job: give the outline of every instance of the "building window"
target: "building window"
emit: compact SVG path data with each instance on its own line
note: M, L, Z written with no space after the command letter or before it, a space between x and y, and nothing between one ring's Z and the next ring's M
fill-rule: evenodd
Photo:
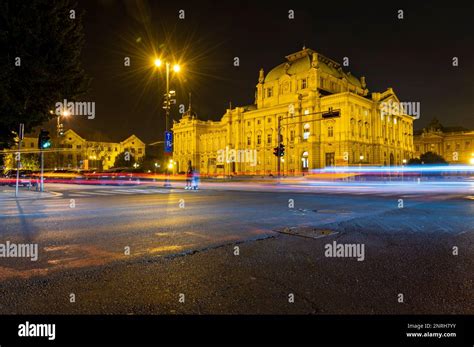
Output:
M465 142L465 148L468 149L470 148L470 141L466 141L468 142Z
M138 154L142 154L142 148L138 148Z
M115 153L116 152L118 151L116 146L114 149Z
M78 149L81 149L81 145L76 145L77 150Z
M451 149L451 144L448 143L446 146L446 149L449 150Z
M419 152L420 148L420 146L418 145L415 146L415 151L418 152Z
M271 134L267 134L267 144L271 145L272 143L272 135Z
M30 143L30 147L33 148L34 147L34 143Z
M295 137L295 130L291 130L290 133L290 141L293 142Z
M247 123L247 126L250 126L251 124L251 122L249 120Z
M310 136L310 124L306 123L304 126L303 136L303 140L307 141Z
M257 145L260 145L261 143L261 135L259 135L261 134L257 135Z
M261 125L259 124L261 124L261 120L259 118L257 121L257 124Z
M367 140L369 137L369 124L367 122L365 124L366 136Z
M306 79L302 79L301 82L301 89L306 89L307 87L307 79L305 78Z
M247 145L249 145L250 147L251 143L251 138L249 135L247 138Z
M351 136L354 137L355 133L355 120L352 118L350 122L351 132Z
M268 123L271 123L272 119L270 116L267 120Z
M271 88L267 88L267 97L269 97L269 98L273 96L273 87L269 87Z
M324 88L324 80L321 76L320 79L320 88Z
M333 126L329 126L328 129L328 137L333 137L334 135L333 130Z

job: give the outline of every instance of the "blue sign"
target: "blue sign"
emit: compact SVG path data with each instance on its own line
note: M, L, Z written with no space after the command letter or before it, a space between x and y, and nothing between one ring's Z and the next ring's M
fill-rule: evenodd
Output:
M170 131L165 131L165 141L164 152L167 153L172 153L173 151L173 133Z

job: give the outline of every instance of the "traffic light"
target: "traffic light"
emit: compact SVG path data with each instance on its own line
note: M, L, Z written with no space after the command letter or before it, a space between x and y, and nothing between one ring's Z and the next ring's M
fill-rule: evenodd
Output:
M279 153L280 149L279 147L275 147L273 153L275 156L279 157Z
M49 135L49 131L43 130L41 130L38 139L38 148L41 149L46 149L51 147L51 140Z
M279 149L279 156L282 157L284 156L285 152L285 145L281 143L280 142Z

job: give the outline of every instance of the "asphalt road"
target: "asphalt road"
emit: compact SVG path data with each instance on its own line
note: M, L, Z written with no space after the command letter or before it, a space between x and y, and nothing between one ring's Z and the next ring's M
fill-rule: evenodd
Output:
M48 198L18 200L0 198L0 243L37 243L40 256L36 262L26 258L0 258L0 313L92 313L159 314L192 313L211 314L293 313L338 314L403 313L474 314L474 210L472 185L454 186L446 190L427 188L427 184L412 190L406 183L387 189L370 189L370 185L326 188L292 183L283 185L239 183L203 184L203 190L187 191L179 187L168 189L158 186L118 187L52 185L47 188L57 192ZM326 248L334 243L364 246L364 257L360 262L354 257L327 257ZM76 302L70 302L72 292Z

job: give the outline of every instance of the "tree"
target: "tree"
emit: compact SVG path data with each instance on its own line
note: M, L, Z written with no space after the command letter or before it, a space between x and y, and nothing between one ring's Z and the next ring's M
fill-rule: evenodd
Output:
M144 170L144 172L150 171L153 172L161 172L161 161L158 157L158 156L146 153L145 156L142 157L139 162L140 168ZM154 164L159 164L159 167L158 167Z
M121 153L120 153L116 156L114 164L114 168L122 168L124 167L131 168L135 162L133 155L130 153L123 152Z
M25 123L25 132L29 132L35 127L49 120L52 116L48 111L55 108L55 104L64 100L73 101L87 92L90 81L81 66L80 57L84 42L81 16L74 1L68 0L32 0L26 1L0 0L0 49L2 53L0 60L0 149L10 147L14 142L14 132L18 131L19 123Z
M413 165L426 164L430 165L431 164L448 164L446 160L441 156L433 152L429 151L421 155L420 158L415 158L411 159L408 163L408 165Z

